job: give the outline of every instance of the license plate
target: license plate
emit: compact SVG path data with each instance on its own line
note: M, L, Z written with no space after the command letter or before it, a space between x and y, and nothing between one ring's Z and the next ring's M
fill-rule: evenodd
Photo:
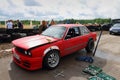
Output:
M20 60L19 54L18 56L15 52L13 55L16 59Z
M115 32L119 32L117 31L112 31Z

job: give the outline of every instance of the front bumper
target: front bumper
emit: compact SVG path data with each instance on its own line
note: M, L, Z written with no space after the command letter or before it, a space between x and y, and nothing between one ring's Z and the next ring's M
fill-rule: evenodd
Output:
M19 66L25 69L33 71L31 70L34 70L42 68L42 60L44 60L40 57L35 58L24 56L26 55L21 54L18 52L13 48L12 50L13 56L13 61Z
M120 31L116 30L111 30L110 33L119 34L120 34Z

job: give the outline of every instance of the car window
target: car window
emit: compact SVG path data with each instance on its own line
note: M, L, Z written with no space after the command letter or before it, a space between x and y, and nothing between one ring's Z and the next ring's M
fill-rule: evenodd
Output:
M80 31L79 27L75 27L72 29L75 29L75 35L78 36L80 35Z
M42 33L41 35L50 36L51 37L58 38L62 38L64 34L64 33L66 30L66 28L62 26L52 26L48 28L43 32Z
M85 26L81 26L80 29L82 35L87 34L90 32Z
M69 29L67 34L65 38L66 39L73 38L79 36L80 36L80 31L79 27L74 27Z
M120 27L120 24L114 24L113 27Z

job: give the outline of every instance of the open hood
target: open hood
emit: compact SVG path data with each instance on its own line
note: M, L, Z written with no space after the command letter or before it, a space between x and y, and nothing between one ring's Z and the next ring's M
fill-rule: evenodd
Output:
M17 39L11 42L15 45L15 46L23 48L27 50L28 49L38 46L43 45L47 43L53 42L58 40L58 39L46 36L40 35L34 35L36 36L31 36L18 39Z

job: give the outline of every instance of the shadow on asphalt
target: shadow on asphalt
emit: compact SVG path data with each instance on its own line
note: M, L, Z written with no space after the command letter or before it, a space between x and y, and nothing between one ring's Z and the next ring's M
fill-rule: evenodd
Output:
M42 69L34 71L28 71L21 68L12 62L10 65L11 66L11 70L9 70L9 74L10 80L77 80L81 79L84 80L88 80L86 79L90 76L86 74L81 71L90 64L92 63L90 63L82 61L77 61L74 59L78 56L86 55L90 56L90 54L86 54L86 51L85 50L81 50L81 51L76 52L73 54L66 56L62 58L60 64L56 69L52 70L44 70ZM95 56L94 58L94 62L92 64L98 66L102 68L106 65L107 61L106 60ZM61 75L57 75L60 73L61 73ZM97 54L99 54L98 52Z

